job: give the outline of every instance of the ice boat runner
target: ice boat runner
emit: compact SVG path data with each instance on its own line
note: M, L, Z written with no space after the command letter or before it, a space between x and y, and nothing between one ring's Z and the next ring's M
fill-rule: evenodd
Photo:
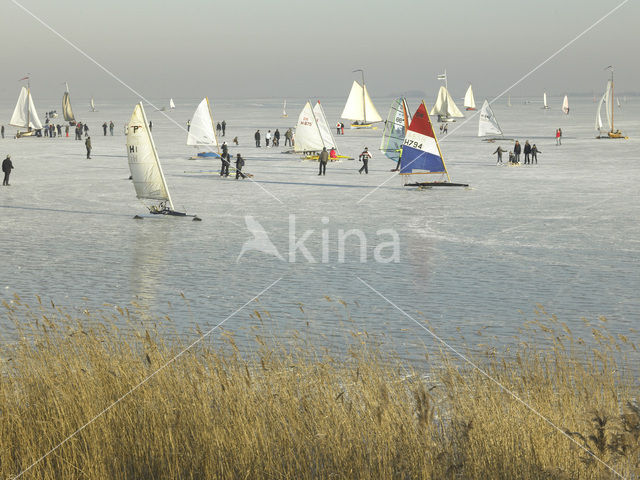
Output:
M405 97L400 97L394 100L390 108L384 128L380 146L380 151L391 160L397 162L400 157L403 142L411 120L411 116Z
M70 101L70 97L69 88L67 82L65 82L65 87L66 87L65 91L63 95L62 104L62 108L64 120L68 122L72 126L76 124Z
M442 186L459 186L468 187L468 184L452 183L448 174L437 139L426 107L423 101L413 116L402 147L400 175L402 176L405 186L427 187ZM440 179L435 181L426 181L430 175L438 175Z
M438 75L438 80L444 80L445 85L441 86L434 106L430 113L432 115L438 115L438 122L455 122L455 118L464 118L464 116L458 108L448 90L448 82L446 70L444 74Z
M373 103L370 97L365 84L363 70L359 69L353 72L361 72L362 76L362 85L354 81L348 98L340 118L352 120L351 128L377 128L372 124L382 120Z
M614 85L613 68L611 66L607 67L611 72L611 78L608 82L604 93L598 104L596 115L596 128L599 132L599 135L595 138L610 138L621 139L619 138L628 139L619 130L615 130L614 125ZM601 115L601 111L604 104L609 130L606 135L602 135L601 131L603 126Z
M472 85L470 84L465 94L463 106L465 107L467 111L474 110L476 110L476 106L474 96L472 89Z
M191 120L191 124L187 134L187 145L198 147L208 147L207 151L197 153L196 157L190 157L193 159L216 158L220 158L219 146L216 134L208 97L205 97L200 103L196 109Z
M492 109L486 98L480 110L478 128L478 137L490 137L483 139L487 141L504 140L503 133ZM491 137L496 135L500 136L499 138Z
M175 211L174 207L159 160L156 148L148 126L148 121L141 102L135 107L127 128L126 143L129 166L137 198L145 200L153 200L160 203L147 206L151 215L188 216L200 220L197 216ZM137 215L136 218L143 218Z
M569 106L568 97L569 96L565 95L563 101L562 110L567 116L569 113Z
M31 136L35 135L36 131L42 129L42 124L39 119L31 94L30 89L29 77L26 77L20 80L27 80L27 87L22 86L18 100L9 124L18 128L26 129L26 131L16 133L16 138L20 138L24 136Z
M311 104L308 100L299 116L295 134L295 140L294 151L297 153L302 153L304 159L317 160L320 151L325 147L328 151L332 148L337 149L337 145L333 136L332 130L329 126L320 101L317 101L312 109ZM351 157L337 154L339 159L347 159Z

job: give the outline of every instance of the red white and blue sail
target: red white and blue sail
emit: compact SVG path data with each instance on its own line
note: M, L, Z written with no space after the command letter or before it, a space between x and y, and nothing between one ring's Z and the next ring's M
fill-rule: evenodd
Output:
M425 174L443 174L448 176L445 164L441 154L425 104L422 102L412 119L406 134L402 148L401 166L400 175Z

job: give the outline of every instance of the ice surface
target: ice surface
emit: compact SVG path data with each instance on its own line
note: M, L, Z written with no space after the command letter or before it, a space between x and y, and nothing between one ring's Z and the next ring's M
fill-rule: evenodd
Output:
M11 139L16 129L7 126L14 100L3 98L0 113L8 138L0 141L0 157L10 153L15 166L10 187L0 187L0 298L9 301L15 292L31 303L36 294L70 308L111 308L103 304L129 305L133 300L160 315L169 315L180 328L215 326L279 277L283 279L256 302L223 323L242 337L255 325L276 335L295 329L309 333L319 344L339 348L352 329L393 336L393 347L403 355L420 356L419 344L434 345L425 331L356 279L362 278L419 321L426 319L445 337L458 337L457 329L467 336L483 327L496 344L509 344L525 318L532 318L537 303L584 335L581 318L608 317L611 330L626 334L638 323L639 179L640 100L633 98L616 111L616 125L632 138L628 140L596 140L593 128L596 107L591 98L570 97L571 115L561 113L561 97L550 99L551 111L513 99L511 109L503 99L492 106L507 137L536 143L541 152L537 167L495 167L494 145L477 139L477 119L454 122L440 144L453 181L470 183L473 189L436 189L421 191L403 188L396 177L371 194L372 190L390 177L393 163L377 151L382 129L362 131L345 129L345 135L336 137L340 152L356 156L367 145L373 153L369 175L359 175L357 160L328 164L326 177L317 177L317 164L284 153L285 147L255 149L253 134L258 127L262 134L295 125L303 100L287 100L288 118L281 119L282 99L219 101L211 97L214 121L227 121L227 144L237 135L241 146L230 146L230 153L245 156L245 168L264 189L253 183L218 177L219 161L187 160L196 150L186 146L186 133L168 119L184 126L200 99L174 99L178 107L165 115L145 106L175 206L200 215L202 223L175 218L135 221L133 215L145 212L129 180L123 128L137 100L107 103L96 99L99 112L90 113L74 103L77 119L89 123L93 146L92 160L85 159L84 143L70 138ZM258 252L249 252L235 263L244 242L252 237L245 226L246 214L258 220L280 252L286 257L290 214L295 214L298 235L313 228L306 246L319 263L309 263L299 255L295 264ZM377 237L377 230L390 228L398 232L401 244L400 263L374 263L373 248L389 236ZM348 242L346 263L338 263L337 244L338 229L361 229L368 239L368 261L362 264L354 237ZM322 101L330 125L335 124L345 99ZM322 229L329 234L329 263L322 263ZM115 136L102 137L101 123L115 122ZM60 109L59 100L39 101L38 110ZM554 131L560 126L564 133L563 146L555 146ZM392 99L375 99L384 117ZM270 311L261 321L250 315L254 309ZM415 111L419 99L410 99L411 111Z

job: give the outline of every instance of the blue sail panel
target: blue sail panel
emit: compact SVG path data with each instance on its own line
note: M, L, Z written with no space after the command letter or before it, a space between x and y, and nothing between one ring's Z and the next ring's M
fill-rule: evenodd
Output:
M440 155L432 153L409 146L405 144L402 148L401 166L400 173L402 174L413 173L446 172L443 160Z

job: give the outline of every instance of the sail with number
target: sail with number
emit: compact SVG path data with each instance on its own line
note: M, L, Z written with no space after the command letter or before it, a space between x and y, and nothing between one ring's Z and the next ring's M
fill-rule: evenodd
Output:
M562 111L566 114L568 115L569 113L569 106L568 97L569 96L565 95L563 100Z
M328 150L332 148L337 148L336 143L331 130L329 126L321 104L319 99L313 109L313 113L315 117L316 122L322 141L324 147Z
M37 130L42 128L42 124L38 117L38 116L29 87L22 87L19 96L17 103L10 121L10 125L20 128Z
M341 116L343 118L368 124L370 123L383 121L372 101L367 90L366 85L362 86L356 81L354 81L349 95Z
M299 116L295 132L295 139L294 152L312 152L321 151L324 146L318 125L310 102L307 101Z
M380 146L380 151L387 157L396 162L400 156L401 151L407 129L411 120L411 116L405 97L399 97L393 101L386 120Z
M162 202L168 202L169 206L173 211L173 205L151 133L148 126L148 121L141 102L135 107L127 128L127 138L126 142L129 166L137 198L142 199L158 200Z
M473 92L472 87L472 85L470 84L465 94L463 106L468 110L475 110L476 106Z
M464 116L455 103L452 97L445 86L441 86L435 104L430 113L432 115L437 115L443 119L458 118L463 118Z
M169 107L171 109L176 109L175 104L172 98L170 98Z
M70 95L68 85L65 81L66 90L63 95L62 108L64 120L71 123L75 123L75 120L70 101Z
M438 174L450 181L447 171L429 116L427 109L423 101L415 113L411 121L403 143L402 150L400 174L404 176L405 184L421 183L420 176ZM418 175L418 177L410 177L413 175Z
M487 136L492 135L498 135L502 136L503 133L500 127L493 111L488 101L487 102L486 98L483 104L479 115L478 134L479 137Z
M208 98L207 96L200 102L193 115L187 137L187 145L196 146L218 147L218 143L216 135L210 106Z

